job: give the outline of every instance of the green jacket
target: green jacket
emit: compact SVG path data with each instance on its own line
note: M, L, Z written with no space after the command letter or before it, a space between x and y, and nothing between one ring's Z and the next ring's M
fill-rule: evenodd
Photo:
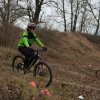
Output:
M38 46L43 47L44 47L44 46L40 40L38 38L34 32L34 34L30 32L24 31L20 40L19 39L18 47L27 47L31 46L34 42L36 42Z

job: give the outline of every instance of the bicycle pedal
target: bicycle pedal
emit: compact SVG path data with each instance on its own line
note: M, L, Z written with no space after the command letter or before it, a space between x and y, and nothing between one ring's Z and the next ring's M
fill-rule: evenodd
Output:
M32 72L30 70L26 69L24 69L24 74Z

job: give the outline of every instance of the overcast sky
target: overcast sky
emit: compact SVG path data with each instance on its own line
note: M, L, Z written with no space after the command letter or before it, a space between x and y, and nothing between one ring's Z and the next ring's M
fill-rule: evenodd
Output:
M48 25L51 25L54 29L59 29L60 31L63 31L64 28L63 28L63 25L62 24L59 24L54 21L55 19L61 20L61 18L58 17L52 17L52 16L54 16L53 9L50 8L50 7L46 7L46 10L44 9L41 11L44 12L44 17L43 18L44 21L46 20L48 24ZM16 25L22 27L25 29L27 27L27 24L28 24L28 17L26 15L25 18L22 18L17 20ZM100 0L92 0L92 2L93 4L96 4L96 7L98 7L98 6L100 4L99 2L100 2ZM22 2L20 2L22 6L23 5L25 7L26 4ZM67 18L68 19L68 16L66 16ZM22 22L21 20L23 20ZM51 17L50 16L51 16ZM67 21L68 21L68 20Z

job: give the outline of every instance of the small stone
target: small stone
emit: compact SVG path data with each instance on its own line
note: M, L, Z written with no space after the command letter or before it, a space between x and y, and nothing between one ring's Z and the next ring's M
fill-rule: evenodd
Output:
M79 97L78 95L78 99L83 100L84 100L84 98L81 94Z

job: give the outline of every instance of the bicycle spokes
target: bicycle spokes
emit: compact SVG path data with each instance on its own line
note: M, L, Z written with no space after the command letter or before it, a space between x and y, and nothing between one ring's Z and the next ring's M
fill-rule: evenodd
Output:
M48 64L45 63L41 61L40 61L36 63L33 70L34 70L34 73L33 74L36 78L36 82L37 80L38 84L42 85L42 87L47 87L51 84L52 80L52 73L51 69ZM19 55L18 55L14 57L13 60L12 65L13 71L17 71L16 70L19 72L20 71L24 71L25 73L24 62L24 57ZM30 69L32 67L28 68ZM29 71L32 72L33 72L33 71ZM31 66L33 65L29 65Z
M48 68L46 64L39 64L36 70L36 75L38 83L42 85L42 87L44 86L48 86L46 85L49 84L51 81L51 75L52 77L50 69Z
M96 73L96 77L99 78L100 78L100 70L97 70Z
M23 70L24 66L23 58L20 56L16 56L13 60L13 65L12 63L13 71L17 70L18 71Z

